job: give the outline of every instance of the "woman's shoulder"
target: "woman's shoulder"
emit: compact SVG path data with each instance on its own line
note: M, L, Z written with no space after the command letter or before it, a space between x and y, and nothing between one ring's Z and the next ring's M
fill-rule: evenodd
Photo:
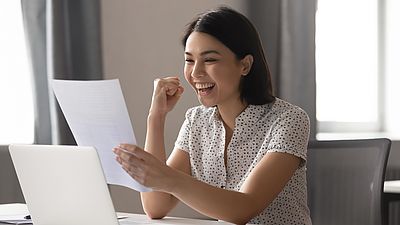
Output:
M270 105L270 111L278 116L285 116L283 115L289 116L293 116L297 115L299 116L308 117L307 113L300 107L298 106L281 99L277 98L276 99L273 103L266 105Z

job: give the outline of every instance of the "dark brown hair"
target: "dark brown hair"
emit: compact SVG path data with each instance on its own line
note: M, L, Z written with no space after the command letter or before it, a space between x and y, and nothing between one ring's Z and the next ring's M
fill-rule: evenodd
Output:
M230 8L226 7L220 7L216 9L211 10L199 15L190 22L185 29L182 41L183 46L186 46L186 41L192 32L201 32L206 33L214 37L230 49L235 54L237 59L239 60L243 59L246 55L252 55L254 61L251 69L247 75L242 77L240 84L240 95L242 100L249 104L258 105L269 103L274 101L271 77L270 71L264 53L258 32L249 20L245 16Z

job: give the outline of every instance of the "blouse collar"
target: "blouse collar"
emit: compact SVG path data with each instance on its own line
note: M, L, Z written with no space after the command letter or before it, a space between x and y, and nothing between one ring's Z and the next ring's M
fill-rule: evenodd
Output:
M265 104L267 105L249 105L236 117L235 122L235 128L248 127L249 127L253 126L256 122L260 120L262 116L266 113L265 111L270 108L269 104ZM215 121L221 121L221 118L218 110L215 106L212 108L212 112L209 121L211 123Z

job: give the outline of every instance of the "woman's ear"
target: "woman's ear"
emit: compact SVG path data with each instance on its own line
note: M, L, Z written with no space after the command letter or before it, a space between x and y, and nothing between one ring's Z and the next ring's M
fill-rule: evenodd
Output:
M253 63L253 56L249 54L250 55L246 55L241 61L242 67L242 76L246 76L250 71Z

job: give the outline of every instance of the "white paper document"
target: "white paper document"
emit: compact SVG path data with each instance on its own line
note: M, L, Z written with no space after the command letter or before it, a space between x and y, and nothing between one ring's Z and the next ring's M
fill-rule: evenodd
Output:
M28 219L23 218L28 215L29 215L28 209L26 205L27 204L17 203L13 203L11 204L0 204L0 223L15 224L32 224L32 220Z
M112 148L117 146L121 143L137 144L131 123L120 85L119 80L114 80L79 81L65 80L53 80L52 84L54 92L65 117L70 128L78 145L83 146L93 146L97 149L107 181L107 183L121 185L143 192L152 190L138 183L126 173L115 159L115 155L112 151Z

